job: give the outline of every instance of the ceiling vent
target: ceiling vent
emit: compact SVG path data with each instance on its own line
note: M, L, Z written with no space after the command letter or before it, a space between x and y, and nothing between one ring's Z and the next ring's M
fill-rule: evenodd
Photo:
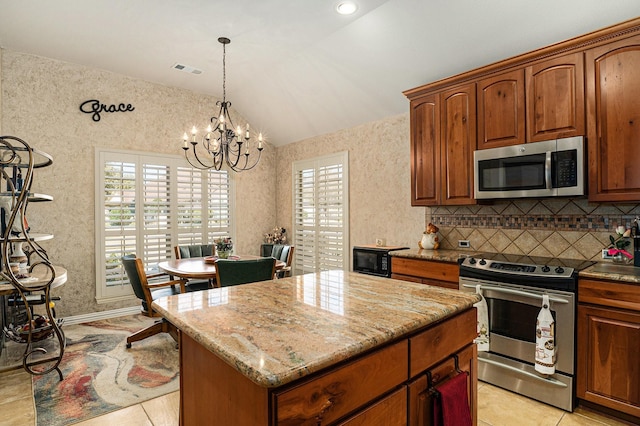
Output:
M194 67L191 66L178 63L176 63L171 67L174 69L194 74L202 74L203 71Z

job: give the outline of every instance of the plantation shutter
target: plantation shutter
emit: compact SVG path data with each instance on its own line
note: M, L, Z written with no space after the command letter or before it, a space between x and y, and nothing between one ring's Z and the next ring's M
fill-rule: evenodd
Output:
M140 226L143 236L143 253L137 256L142 257L148 273L157 271L157 264L171 257L171 239L172 225L171 221L170 166L159 164L142 164L142 171L142 214Z
M220 236L234 237L233 220L233 182L228 171L197 170L185 165L185 161L177 156L157 155L119 151L96 151L96 194L100 194L96 199L96 299L100 302L109 302L128 298L132 293L129 281L122 266L121 257L127 254L134 254L143 259L147 273L157 273L157 263L172 258L174 245L211 244L214 238Z
M233 236L233 224L231 211L234 211L232 192L232 182L229 178L229 172L225 171L208 170L206 178L207 186L207 208L208 212L207 225L207 240L211 243L215 238L229 236Z
M293 167L294 233L294 273L298 274L335 269L349 270L348 231L348 153L342 153L294 163Z
M135 217L136 181L136 167L135 158L122 155L120 156L104 155L102 159L101 178L103 184L101 188L101 197L97 200L99 216L103 219L99 223L102 230L103 250L102 262L98 263L97 271L102 283L103 296L107 297L129 292L129 282L122 266L121 257L127 254L135 253L137 240Z

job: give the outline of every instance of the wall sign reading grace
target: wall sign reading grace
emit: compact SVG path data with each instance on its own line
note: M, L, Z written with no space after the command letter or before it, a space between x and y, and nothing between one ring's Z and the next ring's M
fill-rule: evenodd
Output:
M100 121L101 116L99 115L103 112L110 113L117 112L121 112L134 111L135 108L130 104L126 104L121 103L117 105L114 104L110 105L101 104L99 100L94 99L88 100L82 103L79 108L82 113L92 114L92 120L96 122Z

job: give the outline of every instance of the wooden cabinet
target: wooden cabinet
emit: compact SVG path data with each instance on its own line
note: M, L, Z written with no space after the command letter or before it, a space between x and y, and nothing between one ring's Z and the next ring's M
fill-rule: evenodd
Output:
M437 286L446 288L459 289L459 267L457 263L442 262L423 259L407 258L391 256L391 278Z
M408 413L407 425L412 426L420 426L431 425L433 416L432 407L433 402L431 393L429 387L428 379L426 374L421 374L408 385L408 402L409 406ZM469 372L468 385L469 390L477 388L476 359L476 349L475 345L470 345L455 354L458 358L460 370ZM455 361L450 357L443 362L429 369L434 384L437 384L450 375L455 372ZM469 392L467 396L471 407L477 407L477 393ZM473 424L477 424L477 409L471 408Z
M577 374L577 396L584 400L640 418L640 365L637 360L640 349L640 286L628 283L581 279L579 283L578 299Z
M430 94L412 101L410 106L411 138L411 204L416 206L438 205L441 196L440 161L440 116L438 94Z
M525 68L527 116L527 142L533 142L585 135L585 116L584 77L583 52L579 52L562 56L540 62Z
M476 147L476 115L475 84L468 84L439 93L430 93L411 101L411 170L412 184L411 193L413 206L447 205L473 204L473 152Z
M595 202L618 201L637 201L640 197L640 35L590 49L586 51L586 74L589 174L589 201Z
M476 309L469 309L425 329L402 337L397 341L371 350L368 354L339 362L314 374L275 388L266 388L253 383L245 376L185 333L180 333L180 392L180 424L185 425L209 423L247 425L342 425L346 426L371 425L406 425L411 415L408 402L411 382L425 375L426 370L434 369L433 376L442 378L451 371L453 362L450 354L458 354L460 368L469 372L468 387L469 403L475 425L477 414L477 359L473 340L476 336ZM432 424L429 420L424 425Z
M524 72L522 68L512 71L480 80L477 84L477 131L478 137L477 146L478 150L525 143L525 85Z
M470 83L441 92L441 175L443 190L440 205L455 205L474 204L473 173L473 152L476 148L476 97L475 84Z

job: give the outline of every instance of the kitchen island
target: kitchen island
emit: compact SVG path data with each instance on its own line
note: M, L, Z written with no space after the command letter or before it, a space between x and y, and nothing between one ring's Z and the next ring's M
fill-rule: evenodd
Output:
M476 334L476 313L472 306L478 299L477 295L419 284L340 271L325 272L167 297L154 301L154 307L180 330L180 419L182 425L203 424L237 425L338 424L412 424L428 414L426 370L431 371L434 383L454 370L453 354L457 354L460 368L469 372L468 393L474 425L476 417L476 350L471 343Z

